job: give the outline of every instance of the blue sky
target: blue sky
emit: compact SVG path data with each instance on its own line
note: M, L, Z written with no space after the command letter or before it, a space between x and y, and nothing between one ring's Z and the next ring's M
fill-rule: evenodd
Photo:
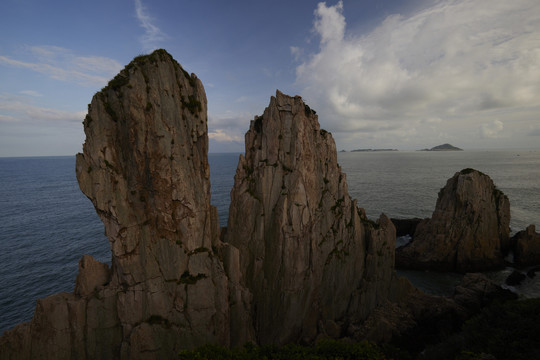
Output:
M448 142L465 149L486 148L540 148L540 4L537 0L369 1L266 1L98 0L91 2L49 0L2 0L0 7L0 156L71 155L81 151L84 135L81 123L92 96L135 56L163 47L187 70L196 73L203 83L208 96L210 152L243 151L243 138L251 119L262 112L277 88L290 95L301 95L311 108L317 111L321 125L333 133L338 149L377 148L419 149Z

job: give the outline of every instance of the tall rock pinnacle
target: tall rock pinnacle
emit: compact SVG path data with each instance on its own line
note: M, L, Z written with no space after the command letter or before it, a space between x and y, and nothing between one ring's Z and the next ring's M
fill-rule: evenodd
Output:
M207 101L202 83L193 75L189 75L167 52L159 50L150 55L135 59L100 92L94 96L84 123L87 137L81 154L77 156L76 172L81 189L91 200L104 223L113 254L113 261L111 287L123 289L117 293L118 307L126 310L118 312L118 320L123 329L123 338L128 331L131 338L149 334L159 336L160 326L179 327L177 332L169 332L172 341L186 344L213 342L227 343L228 330L226 326L228 322L227 280L221 264L212 251L219 242L217 212L210 204L207 122ZM148 324L148 319L165 319L166 324Z
M80 262L76 288L73 294L63 293L39 300L33 320L16 328L3 337L2 351L16 353L18 358L83 359L106 358L174 358L178 350L208 343L229 344L229 288L232 284L217 253L227 247L220 244L216 209L210 205L207 122L207 102L203 86L194 74L190 75L164 50L158 50L150 55L137 57L104 88L93 97L84 124L86 139L82 154L77 155L76 172L81 190L88 196L105 225L112 252L112 269L86 255Z
M377 224L370 222L349 196L345 176L338 164L335 144L331 134L320 128L316 114L298 97L290 97L278 91L262 115L254 118L245 137L245 156L240 156L232 193L226 240L240 250L240 265L244 283L253 292L255 329L261 343L283 344L291 341L310 340L323 332L341 333L344 318L361 320L387 296L393 274L395 230L389 219L382 215Z

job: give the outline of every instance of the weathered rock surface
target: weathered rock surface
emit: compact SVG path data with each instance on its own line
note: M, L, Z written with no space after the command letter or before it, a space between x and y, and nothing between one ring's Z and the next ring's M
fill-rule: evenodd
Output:
M540 233L536 232L535 225L530 225L524 230L519 232L513 236L512 241L515 242L514 259L515 264L519 266L528 266L540 264Z
M316 114L298 96L290 97L278 91L262 115L254 118L245 137L245 156L240 156L232 192L226 240L240 250L240 271L243 275L242 282L253 292L253 312L255 328L260 344L282 344L293 341L314 339L320 333L337 335L342 333L347 322L363 321L374 308L389 298L395 277L393 268L394 258L395 228L388 218L382 214L377 223L370 222L349 195L345 176L337 162L337 151L331 134L320 128Z
M76 172L80 187L92 202L104 224L112 252L112 269L85 255L79 264L80 270L74 294L61 293L38 301L33 320L6 333L0 342L1 358L91 359L98 358L174 358L178 350L208 343L229 344L231 326L242 326L245 341L250 339L247 310L250 299L239 283L234 249L229 249L227 272L218 256L221 247L216 209L210 205L207 122L207 102L203 86L194 74L190 75L165 51L159 50L150 55L136 58L102 90L93 97L84 125L86 136L83 153L77 155ZM229 296L234 302L235 323L230 322Z
M439 193L435 210L431 218L421 222L417 227L411 243L397 251L396 258L396 265L403 268L424 269L439 271L449 271L468 272L488 270L498 268L503 265L503 253L510 248L509 231L510 207L508 198L499 190L495 186L489 176L472 169L464 169L449 179L446 185Z

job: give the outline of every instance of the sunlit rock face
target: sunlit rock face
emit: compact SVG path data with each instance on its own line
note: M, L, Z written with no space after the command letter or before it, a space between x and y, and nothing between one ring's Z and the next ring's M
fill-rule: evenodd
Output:
M210 343L230 345L229 286L235 290L232 300L239 298L234 311L248 319L242 300L243 289L228 276L218 254L225 251L234 261L234 249L220 246L217 210L210 204L207 122L207 102L203 86L197 76L188 74L165 50L158 50L150 55L137 57L104 88L93 97L84 125L86 136L82 154L77 155L76 172L80 187L92 202L104 224L112 252L112 269L87 256L82 258L74 294L59 294L39 301L31 324L18 327L2 339L2 350L19 358L132 358L174 358L180 349ZM238 267L228 266L229 274L238 279ZM245 339L249 340L248 326L241 324Z
M489 176L473 169L464 169L448 180L446 185L439 193L435 210L431 218L423 221L417 226L414 236L414 240L408 245L398 250L397 257L398 266L407 268L465 272L489 270L501 267L503 263L502 253L510 247L509 237L510 205L507 196L497 189Z
M255 328L259 342L278 344L301 340L311 341L320 333L341 334L345 322L360 321L387 296L393 277L395 227L383 214L377 223L370 222L349 195L345 175L338 164L335 144L331 134L320 128L317 116L298 96L292 98L278 91L262 115L254 118L245 137L245 155L240 156L231 198L227 235L227 242L239 249L242 281L253 292L253 313Z
M81 189L92 201L105 226L113 256L111 288L117 289L118 324L122 330L123 345L131 351L154 350L165 347L159 337L166 337L171 346L190 346L211 342L228 343L228 281L221 263L213 250L219 245L217 211L210 203L207 122L207 102L203 85L195 75L190 75L165 51L156 51L152 55L136 58L104 89L93 97L85 123L86 140L82 153L77 156L77 176ZM149 349L137 349L146 345Z

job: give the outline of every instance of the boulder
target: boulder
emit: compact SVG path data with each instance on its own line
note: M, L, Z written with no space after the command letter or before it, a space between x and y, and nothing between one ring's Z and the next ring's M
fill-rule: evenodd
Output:
M455 289L454 295L450 297L445 297L430 295L416 289L410 290L402 294L398 301L384 303L371 312L366 321L360 324L351 324L346 335L358 341L366 339L377 342L390 342L399 348L414 352L420 352L426 349L426 345L435 344L446 339L451 334L460 330L464 322L476 314L481 309L496 301L503 301L516 299L517 295L508 290L502 288L484 275L480 273L471 273L465 275L460 283Z
M79 262L79 272L76 279L75 294L82 296L87 296L98 290L110 281L110 270L108 265L99 262L89 255L84 255Z
M256 116L245 136L245 155L240 155L231 198L226 240L240 251L240 272L243 276L242 283L253 293L253 317L258 341L262 344L283 344L295 341L312 341L321 333L335 337L343 331L335 324L343 324L343 319L364 319L379 304L387 299L395 274L393 268L394 260L395 228L387 217L382 214L377 222L369 221L349 195L345 176L337 162L337 151L331 134L320 127L317 116L299 96L291 97L277 91L262 116Z
M515 270L506 278L505 283L508 285L513 286L520 285L527 277L528 276L523 273L519 271Z
M446 185L439 193L435 210L431 218L424 220L418 224L411 243L397 250L396 263L397 267L425 270L468 272L490 270L502 267L504 263L503 255L510 247L509 231L510 211L509 201L506 195L496 188L489 176L472 169L464 169L449 179Z
M536 232L535 225L529 225L526 229L519 232L511 239L515 242L514 257L514 261L517 266L531 266L540 264L540 233Z
M502 301L516 299L517 295L507 289L504 289L491 280L485 275L481 273L467 273L463 278L459 285L455 289L453 297L454 301L462 307L466 311L469 316L476 313L482 308L497 300Z

